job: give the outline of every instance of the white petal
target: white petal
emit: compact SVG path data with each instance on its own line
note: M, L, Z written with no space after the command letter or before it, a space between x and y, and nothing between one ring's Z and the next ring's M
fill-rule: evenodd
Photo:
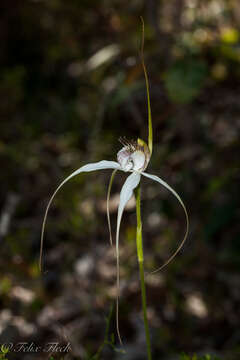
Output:
M129 160L131 153L127 147L126 146L120 150L117 154L117 159L119 163L120 164L122 169L127 172L127 171L131 170L133 166L132 162L129 162Z
M133 190L137 187L140 181L141 175L141 174L137 172L133 172L126 180L121 190L120 195L120 200L118 210L117 223L116 242L116 250L118 254L118 252L119 232L122 215L125 207L128 201L129 201L133 194Z
M108 169L120 169L120 166L118 162L112 161L103 160L96 163L91 163L83 166L71 174L65 181L69 180L72 177L80 173L81 172L88 172L97 170Z
M68 176L57 188L53 194L49 201L46 209L42 226L41 237L40 253L39 264L40 270L41 268L42 259L43 241L44 233L46 221L49 209L52 202L55 196L62 186L69 180L75 176L83 172L89 172L97 170L108 169L120 169L120 165L117 162L111 161L102 160L102 161L95 163L91 163L83 166L78 169Z
M171 188L167 183L157 176L142 172L141 174L148 178L149 178L159 183L169 190L178 200L180 203L184 211L186 219L186 229L184 237L182 241L176 250L164 264L159 268L150 273L152 274L162 269L167 265L170 263L180 250L184 244L188 235L189 229L189 219L187 211L185 206L181 198L176 192L176 191Z
M118 313L118 308L119 286L119 233L121 220L124 209L128 201L129 201L133 194L133 190L137 187L140 181L141 175L140 173L134 172L126 179L126 180L122 188L120 195L120 200L118 210L117 222L116 241L116 247L117 269L117 294L116 311L116 315L117 331L120 342L122 343L119 330Z
M131 156L131 158L133 162L134 166L133 165L133 170L139 171L137 170L143 170L146 159L145 154L141 151L135 151Z

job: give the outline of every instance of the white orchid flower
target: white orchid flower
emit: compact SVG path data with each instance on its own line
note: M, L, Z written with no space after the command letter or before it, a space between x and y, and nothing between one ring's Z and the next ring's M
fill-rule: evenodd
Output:
M75 171L62 181L53 194L48 203L45 213L42 226L40 252L39 265L41 270L42 261L43 241L45 228L48 212L51 204L56 195L63 185L71 179L81 173L107 169L113 169L108 188L107 197L107 216L110 235L110 243L112 243L111 227L109 209L109 202L111 189L114 178L117 171L121 171L130 173L125 182L121 190L117 217L116 240L117 281L116 313L117 333L121 344L122 343L119 328L118 313L119 285L120 281L119 270L119 235L122 216L127 203L132 196L134 191L139 185L142 176L157 182L170 191L177 199L182 207L183 208L186 220L186 230L182 241L176 250L164 264L151 273L154 273L162 269L173 260L184 244L188 235L189 225L188 213L184 204L181 198L174 189L158 176L144 172L148 165L152 152L152 124L148 77L143 57L144 37L144 22L141 17L143 27L142 34L142 43L140 55L144 73L147 93L148 117L148 146L143 140L139 139L136 141L128 141L124 138L120 138L123 147L117 154L117 162L104 160L94 163L86 164ZM148 343L150 348L150 342L148 338ZM143 305L146 309L146 304ZM151 357L149 354L149 360Z
M119 286L119 235L122 216L126 205L132 196L134 190L139 184L142 176L143 176L159 183L169 190L177 199L183 208L186 218L186 231L182 242L172 256L161 267L153 272L156 272L163 268L172 260L182 247L186 239L188 232L189 221L188 220L188 215L185 206L180 197L167 183L157 176L144 172L150 160L150 151L146 143L140 139L137 141L128 141L124 139L119 139L124 146L117 154L117 162L104 160L94 163L86 164L75 171L62 181L53 194L48 203L45 213L42 227L41 240L40 259L39 264L41 269L42 259L43 241L46 222L49 209L52 202L58 192L66 182L81 173L107 169L113 169L113 171L109 185L107 197L107 214L110 233L110 241L112 245L112 241L111 228L109 210L109 202L111 187L116 171L120 171L132 173L127 178L121 190L117 218L116 241L117 276L117 330L120 341L122 340L119 333L118 318L118 308Z

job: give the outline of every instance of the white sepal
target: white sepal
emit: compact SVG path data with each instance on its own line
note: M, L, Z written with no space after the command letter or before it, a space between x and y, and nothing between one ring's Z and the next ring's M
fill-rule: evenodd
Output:
M137 187L140 181L141 175L141 174L137 172L133 172L126 180L121 190L120 195L120 200L118 210L117 222L116 241L116 247L117 269L117 298L116 315L117 331L120 342L122 342L119 330L118 313L118 308L119 286L119 237L120 225L123 212L126 205L128 201L129 201L133 194L133 190Z
M116 250L118 254L119 233L121 220L124 209L128 201L129 201L133 194L133 190L137 187L140 181L141 175L141 174L137 172L134 172L130 175L129 175L124 184L121 190L120 195L120 200L118 210L117 222L116 241Z
M42 226L41 237L40 253L39 266L41 270L42 257L43 241L43 240L46 222L49 209L52 202L57 193L64 184L72 178L77 175L83 172L88 172L105 169L120 169L120 167L119 163L113 161L109 161L103 160L102 161L95 163L91 163L83 166L78 169L71 174L65 179L62 182L57 188L50 199L47 206L44 217Z
M142 172L141 174L148 178L149 178L159 183L169 190L178 200L182 207L184 211L186 220L186 229L183 240L182 241L176 250L164 264L160 267L152 272L150 273L152 274L162 269L167 265L170 263L180 250L184 244L187 238L189 230L189 219L187 211L185 206L181 198L176 192L175 190L170 187L167 183L157 176Z

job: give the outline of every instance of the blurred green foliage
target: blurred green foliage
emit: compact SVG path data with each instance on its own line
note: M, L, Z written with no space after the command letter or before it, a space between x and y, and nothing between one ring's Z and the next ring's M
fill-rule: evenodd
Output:
M146 26L145 59L149 73L154 133L154 151L149 171L162 177L180 193L190 212L191 234L182 252L165 271L147 279L149 315L155 358L179 358L181 351L188 353L217 353L222 360L239 360L239 283L240 265L239 192L240 35L239 0L131 1L122 0L64 1L3 0L1 4L0 105L1 130L0 141L1 180L0 199L0 239L1 243L0 278L0 340L23 341L38 340L43 343L53 338L62 341L62 327L74 346L75 353L66 355L75 359L96 353L104 340L104 315L115 296L115 270L114 253L108 246L105 197L109 173L99 173L80 176L65 186L54 202L48 220L44 254L46 272L40 276L38 264L40 230L45 206L52 192L65 176L85 163L103 159L114 160L121 145L117 141L119 136L147 139L147 111L144 81L139 55L141 24L138 16L144 16ZM147 271L160 266L176 248L182 235L184 225L181 211L171 196L150 182L144 182L142 189L144 249ZM134 206L130 206L123 219L121 242L121 330L129 346L127 356L140 359L145 357L141 347L140 298L135 248L135 223ZM118 194L125 178L121 173L112 186L111 217L115 229ZM102 349L102 358L109 359L120 357L109 345ZM114 333L114 321L112 321L110 334ZM14 354L18 358L23 360L24 354ZM42 359L42 354L36 354L36 360Z
M7 347L3 345L1 345L0 352L0 359L3 359L8 360L6 357L6 356L9 351L8 347Z
M168 92L168 95L171 101L182 104L191 102L195 98L199 95L200 92L203 88L207 78L207 74L208 70L207 65L203 62L197 59L185 59L177 62L169 68L164 77L165 81L166 88Z
M219 357L215 356L208 355L200 356L195 355L191 356L184 354L182 356L181 354L180 360L222 360Z

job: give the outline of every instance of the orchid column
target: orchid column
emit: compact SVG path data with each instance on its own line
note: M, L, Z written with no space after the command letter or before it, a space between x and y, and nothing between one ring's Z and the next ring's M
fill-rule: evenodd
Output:
M152 180L160 184L170 191L177 199L184 210L186 221L186 230L182 241L176 250L164 264L154 272L161 270L164 267L175 257L184 244L188 234L189 223L187 211L183 202L178 194L163 180L157 176L145 172L151 157L152 151L152 125L148 78L143 56L144 36L144 23L142 18L143 31L142 29L142 39L141 58L145 79L147 95L148 115L148 144L140 139L128 141L124 138L119 140L124 146L117 154L117 161L102 160L95 163L90 163L82 166L65 178L56 189L48 202L43 220L41 235L39 265L40 269L42 269L43 244L45 227L49 209L55 197L64 184L74 177L82 173L88 173L108 169L113 170L108 189L107 196L107 215L110 234L110 242L112 246L111 226L110 222L109 205L110 192L115 175L118 171L122 171L126 173L130 173L126 179L120 193L120 198L117 217L116 240L117 285L116 310L116 327L120 343L122 343L120 334L118 310L120 282L119 259L119 241L120 227L123 213L127 203L135 190L136 198L137 229L136 236L137 252L138 258L140 278L142 298L142 305L145 331L147 347L148 360L152 360L150 339L147 315L146 292L145 286L144 271L144 263L142 237L141 202L140 181L142 176Z

